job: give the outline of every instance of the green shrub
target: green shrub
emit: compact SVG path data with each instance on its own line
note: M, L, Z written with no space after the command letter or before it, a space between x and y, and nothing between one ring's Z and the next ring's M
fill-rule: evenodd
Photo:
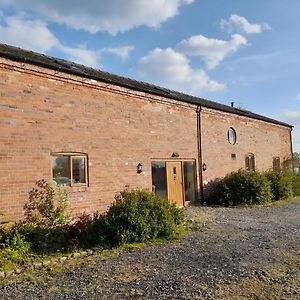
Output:
M272 198L270 183L265 176L257 172L248 171L242 170L238 170L240 171L233 172L225 176L222 180L218 180L215 184L213 191L213 193L206 198L208 204L212 204L223 205L227 206L244 204L248 205L259 204L263 203L270 202Z
M295 174L293 177L293 195L296 196L300 196L300 174Z
M223 181L225 193L224 198L226 204L231 205L248 204L246 205L259 204L266 203L272 201L272 196L270 183L265 176L257 172L241 170L233 172L225 177Z
M102 244L97 238L97 237L94 232L95 231L97 230L95 226L93 226L94 221L97 215L95 214L94 220L89 214L83 213L73 222L65 226L65 227L68 232L68 244L69 248L79 247L84 248Z
M18 232L30 246L31 250L35 252L50 252L58 250L63 250L68 248L68 230L65 228L69 218L66 212L69 197L67 191L58 185L56 189L49 183L44 180L40 180L36 182L36 186L29 193L29 202L24 206L26 219L22 222L15 224L11 230L11 233Z
M18 264L23 262L27 257L30 247L30 243L26 242L25 237L16 230L7 229L1 231L0 242L0 269L8 269L15 268Z
M142 242L152 240L158 238L172 238L175 234L178 225L182 223L183 219L183 213L173 205L169 204L167 200L151 193L139 190L131 191L127 191L125 190L118 195L115 202L110 207L106 215L100 215L95 219L94 224L95 228L98 227L99 237L105 238L105 242L113 246L127 243Z
M56 191L51 184L42 179L36 182L36 186L29 193L29 203L25 204L24 209L25 209L26 223L30 223L47 228L53 228L57 226L66 224L69 218L66 213L66 209L68 204L69 196L67 190L58 185ZM55 195L57 199L55 204Z
M294 177L292 173L288 171L270 171L265 173L266 178L270 181L272 193L272 200L275 201L289 198L293 196L293 183Z
M223 180L219 178L209 182L205 187L204 193L205 195L205 203L208 205L222 205L220 206L228 205L225 198L225 188Z
M69 250L68 241L68 232L64 226L49 227L37 226L31 223L21 224L18 228L18 230L25 240L30 243L30 250L37 253L46 253L58 251L64 251Z

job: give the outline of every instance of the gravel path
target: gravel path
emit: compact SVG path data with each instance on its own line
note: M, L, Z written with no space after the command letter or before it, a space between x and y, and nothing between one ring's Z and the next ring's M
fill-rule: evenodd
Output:
M57 269L36 272L21 281L0 286L0 299L155 299L300 299L300 199L285 205L266 207L242 208L224 208L196 207L188 208L185 212L188 218L193 220L192 227L194 232L181 240L159 244L145 245L139 248L126 249L109 256L95 255L82 259Z

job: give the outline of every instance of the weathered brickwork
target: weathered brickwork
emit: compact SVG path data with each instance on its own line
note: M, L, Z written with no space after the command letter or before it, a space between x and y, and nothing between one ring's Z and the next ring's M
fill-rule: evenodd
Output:
M245 168L245 158L247 154L252 153L255 157L255 168L261 171L273 168L273 157L280 157L281 163L291 158L291 151L290 128L254 119L219 111L203 108L201 115L202 139L202 161L207 165L207 170L203 172L203 183L206 184L217 177L221 178L232 171L237 170L241 168ZM233 145L229 143L227 134L230 127L235 129L237 136L236 144ZM235 159L232 158L232 154L235 154Z
M73 214L85 211L90 212L97 210L104 211L113 200L116 193L127 187L132 188L137 187L151 189L151 159L169 159L173 152L178 152L182 158L197 159L197 128L196 107L186 104L139 92L131 91L124 88L70 75L31 65L15 62L0 57L0 213L4 214L3 219L16 220L23 217L23 206L28 200L28 193L38 179L51 180L51 152L82 152L88 155L89 187L71 188L71 209ZM142 163L144 171L137 175L136 165Z
M71 197L70 202L72 215L83 212L105 211L117 193L125 188L152 188L151 160L170 160L172 153L176 152L180 155L179 159L195 159L197 164L204 163L207 169L201 173L204 186L212 180L221 177L234 170L245 168L245 156L250 153L254 154L256 169L265 170L272 168L273 157L279 157L282 163L291 157L290 127L275 124L217 110L202 107L200 114L200 127L197 121L197 106L117 86L32 65L0 58L0 207L1 219L16 220L23 218L23 206L28 200L28 193L38 179L52 180L51 152L80 152L88 155L88 187L69 187ZM233 145L228 142L227 133L230 127L234 128L237 134L237 142ZM198 162L198 138L201 126L201 158ZM143 165L143 172L138 175L136 167L139 162ZM198 190L201 174L197 174Z

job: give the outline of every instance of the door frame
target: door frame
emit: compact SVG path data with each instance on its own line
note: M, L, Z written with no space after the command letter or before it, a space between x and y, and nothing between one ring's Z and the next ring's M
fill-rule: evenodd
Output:
M152 163L152 162L157 161L165 162L166 164L166 177L167 175L167 163L170 162L179 162L181 163L182 181L182 188L183 202L183 206L186 206L187 203L191 203L190 202L189 200L186 200L185 191L185 190L184 169L183 164L185 161L190 161L194 163L194 183L195 189L194 187L195 202L197 202L197 190L198 186L197 167L197 160L193 158L151 158L151 165ZM170 201L168 197L168 186L166 192L168 201ZM151 181L153 177L152 170L152 166L151 168Z

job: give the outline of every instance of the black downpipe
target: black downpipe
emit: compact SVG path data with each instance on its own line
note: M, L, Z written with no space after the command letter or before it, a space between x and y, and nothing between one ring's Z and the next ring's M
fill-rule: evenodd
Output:
M292 129L294 128L291 128L290 131L290 141L291 155L291 160L292 164L291 162L292 171L294 174L294 166L293 151L292 136Z
M201 119L200 114L202 110L202 108L201 106L197 106L197 111L196 109L197 117L197 137L198 155L198 164L199 182L199 187L200 191L198 191L198 200L201 204L202 203L204 202L203 187L202 165L202 156L201 133Z

